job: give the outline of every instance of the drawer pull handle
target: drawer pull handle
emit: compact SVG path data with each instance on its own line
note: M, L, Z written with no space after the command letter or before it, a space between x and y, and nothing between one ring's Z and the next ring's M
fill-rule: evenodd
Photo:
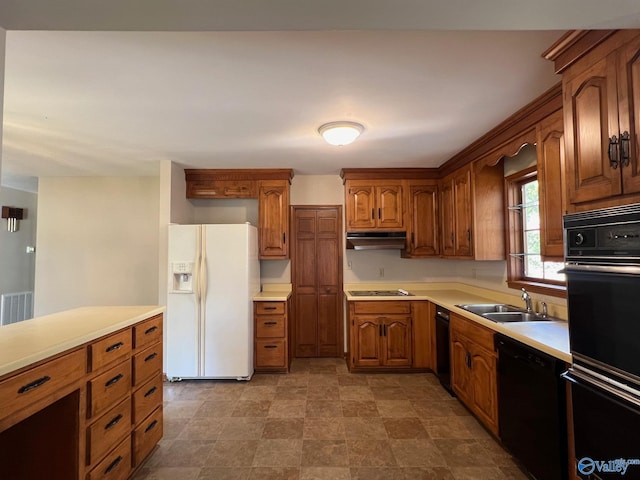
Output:
M157 326L153 326L144 331L145 335L148 335L152 333L158 329L158 327Z
M273 321L268 321L264 322L265 327L266 326L270 326L277 325L277 322Z
M265 305L264 310L270 310L268 311L276 310L277 307L273 306L266 306Z
M145 357L144 362L148 362L148 361L152 360L158 356L157 352L155 352Z
M273 349L277 348L277 345L265 345L264 348L267 349Z
M153 387L147 391L144 395L145 398L150 396L151 395L156 392L157 388L155 385L154 387Z
M52 378L48 376L44 376L25 385L21 387L18 391L19 394L25 393L29 391L39 387L50 380Z
M108 430L117 424L123 418L123 414L119 414L111 420L104 428L106 430Z
M117 343L112 345L107 348L106 347L106 352L108 353L119 349L124 346L124 344L123 342L119 342Z
M123 457L122 456L118 456L104 471L105 475L108 474L120 464L123 459Z
M155 420L149 424L145 430L145 433L147 433L154 428L155 428L159 421Z
M115 384L123 378L123 374L119 374L117 375L105 383L105 387L109 387Z

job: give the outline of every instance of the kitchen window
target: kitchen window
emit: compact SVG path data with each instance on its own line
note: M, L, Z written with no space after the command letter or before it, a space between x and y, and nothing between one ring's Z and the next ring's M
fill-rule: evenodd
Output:
M505 179L506 183L507 205L508 285L512 288L524 288L541 293L557 296L565 296L565 274L558 273L564 266L562 258L555 259L543 258L541 254L541 234L539 188L535 166L509 176Z

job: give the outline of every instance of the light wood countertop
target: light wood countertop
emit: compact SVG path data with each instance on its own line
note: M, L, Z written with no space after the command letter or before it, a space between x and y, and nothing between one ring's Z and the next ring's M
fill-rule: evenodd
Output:
M290 296L292 292L292 284L264 284L261 291L253 296L253 301L287 301Z
M98 338L129 326L164 312L165 307L157 306L102 306L98 307L84 307L39 317L21 322L0 327L0 377Z
M479 303L506 303L518 306L522 303L516 295L510 295L461 284L435 284L431 286L427 284L395 284L391 285L383 284L345 284L344 289L347 301L379 301L383 300L416 301L426 300L439 305L457 314L484 326L542 351L566 362L571 363L572 359L570 352L568 328L567 321L561 318L566 318L566 309L560 306L550 311L551 315L560 317L559 321L522 322L512 323L497 323L457 307L455 305ZM410 292L411 296L384 297L374 296L353 296L348 291L361 290L384 290L402 288Z

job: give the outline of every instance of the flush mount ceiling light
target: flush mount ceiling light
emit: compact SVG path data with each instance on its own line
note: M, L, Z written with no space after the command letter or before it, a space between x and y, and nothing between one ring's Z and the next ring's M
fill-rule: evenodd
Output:
M347 121L339 121L337 122L330 122L319 127L318 131L329 144L339 146L351 144L362 132L364 128L361 124Z

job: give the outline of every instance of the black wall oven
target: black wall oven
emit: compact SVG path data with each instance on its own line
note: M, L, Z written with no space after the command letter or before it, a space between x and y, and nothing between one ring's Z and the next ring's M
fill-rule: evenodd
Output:
M569 383L572 397L574 442L576 461L575 470L580 479L640 479L640 204L625 206L567 215L564 219L569 334L573 365L563 376Z

